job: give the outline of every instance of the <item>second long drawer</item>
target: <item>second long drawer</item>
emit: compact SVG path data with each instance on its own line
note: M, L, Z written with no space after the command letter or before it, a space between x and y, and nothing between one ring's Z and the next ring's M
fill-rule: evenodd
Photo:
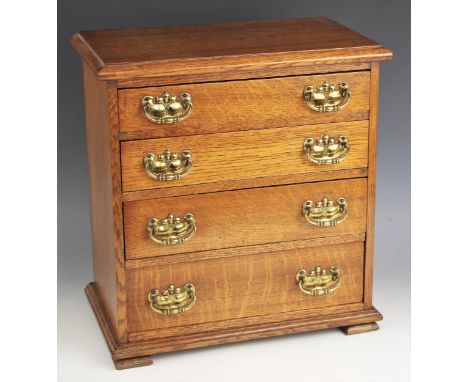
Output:
M125 250L127 259L134 259L173 254L297 240L319 237L363 233L366 229L367 191L367 179L352 179L346 180L223 192L128 202L124 203ZM324 208L314 209L325 196L337 205L338 198L344 198L346 203L331 209ZM304 213L304 202L309 200L314 203L307 219Z
M325 171L361 168L367 167L368 153L368 121L349 122L296 127L278 128L255 131L224 133L217 134L123 142L121 147L122 151L122 184L124 192L160 188L173 187L266 177L287 176L291 174L311 174ZM190 157L180 163L180 159L172 160L169 155L164 157L165 150L169 150L174 154L179 154L185 150L190 151ZM306 144L307 154L304 148L305 139L313 139ZM154 159L144 159L149 154L154 154Z

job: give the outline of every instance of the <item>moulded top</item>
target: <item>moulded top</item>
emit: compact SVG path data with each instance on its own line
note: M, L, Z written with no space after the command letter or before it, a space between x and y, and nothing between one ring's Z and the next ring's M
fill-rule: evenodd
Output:
M237 65L257 67L262 64L281 63L289 61L308 61L312 65L328 63L344 63L373 61L392 58L391 51L362 35L327 18L313 18L199 25L93 31L86 31L75 34L72 38L72 44L82 57L102 79L123 79L150 76L152 71L171 71L204 66L222 66Z

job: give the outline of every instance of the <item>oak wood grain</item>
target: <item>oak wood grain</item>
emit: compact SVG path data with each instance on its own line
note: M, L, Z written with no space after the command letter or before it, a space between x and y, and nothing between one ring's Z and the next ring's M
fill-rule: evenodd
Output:
M335 236L322 237L293 241L279 242L248 246L196 252L185 253L130 260L126 261L126 269L134 269L150 267L156 265L163 265L176 264L182 262L186 263L192 261L197 261L217 258L222 257L229 257L247 255L259 253L266 253L292 249L309 248L356 242L365 242L365 233L358 234L354 234Z
M94 277L112 328L120 342L126 342L126 308L124 262L122 206L120 183L120 161L118 135L117 90L115 83L99 81L88 65L84 64L83 71L86 111L86 125L89 172L89 182L94 263Z
M301 61L297 55L304 56L303 60L319 61L325 53L328 59L335 56L337 60L348 58L348 62L370 61L390 58L392 53L379 44L327 18L306 18L291 20L270 20L251 22L185 26L80 32L71 39L75 48L101 78L108 79L138 78L175 70L193 71L197 68L202 68L207 64L212 68L241 65L245 67L256 65L261 71L273 62ZM335 63L330 60L326 63Z
M228 343L303 332L331 328L348 326L378 321L382 320L382 316L374 307L364 310L355 310L351 308L349 312L326 315L315 317L303 317L259 324L241 326L230 329L213 330L192 335L183 335L178 337L160 338L149 340L119 344L115 340L105 318L96 290L95 283L90 283L86 288L86 293L93 309L112 355L112 360L126 359L180 350L211 346Z
M358 312L364 310L364 304L361 302L348 304L336 305L311 309L307 308L299 311L295 310L249 317L245 317L234 319L201 323L188 325L154 329L138 332L130 332L128 335L129 342L134 342L145 341L154 339L177 338L196 335L202 333L214 332L234 328L250 327L256 325L264 325L266 322L270 324L303 319L306 320L312 317L327 316L349 312Z
M215 133L233 131L255 130L265 128L319 124L344 121L367 120L369 115L369 71L359 72L337 73L312 76L302 76L267 79L181 85L119 90L120 138L124 140ZM165 91L175 95L188 92L192 97L193 111L185 120L171 124L159 125L147 120L141 105L141 99L145 96L159 96ZM331 83L347 82L352 96L348 104L341 111L322 113L312 110L303 98L303 91L306 85L320 85L327 80Z
M391 52L385 48L361 48L363 49L320 51L311 53L284 53L263 55L254 61L251 56L240 56L236 58L229 57L213 58L184 61L179 65L174 65L174 61L156 64L150 63L143 63L133 66L123 68L114 66L111 74L106 73L106 68L99 71L100 78L114 80L131 80L136 77L141 81L146 78L151 79L150 86L156 86L160 84L195 83L206 77L211 82L211 75L218 81L270 77L269 73L273 73L277 76L285 76L293 74L303 74L316 73L313 67L327 65L345 65L370 62L372 60L384 60L392 57ZM293 66L292 74L288 71ZM177 81L172 82L173 78Z
M268 243L300 240L310 238L363 233L366 228L367 196L367 179L354 179L350 180L274 187L194 195L124 203L125 238L126 260L148 257ZM194 237L182 244L174 245L159 245L153 242L147 232L147 222L150 217L165 218L170 214L181 217L189 212L194 213L197 230ZM324 196L334 200L340 197L346 198L348 205L348 213L345 221L333 227L319 228L308 223L303 215L302 206L306 200L320 201Z
M147 356L141 356L143 357L138 357L122 359L114 360L115 369L120 370L137 367L148 366L153 364L153 361L151 357Z
M84 290L95 316L108 347L111 354L117 349L120 344L115 332L111 326L112 324L98 289L96 282L91 282L86 285Z
M347 335L359 334L377 330L379 329L379 325L375 322L369 322L371 323L367 323L354 325L342 327L343 332Z
M378 103L379 75L379 67L378 63L371 63L371 111L369 125L369 157L368 180L368 196L366 240L365 257L364 303L366 307L372 307L373 274L374 252L374 235L375 213L376 172L377 146Z
M382 315L374 308L366 310L356 311L321 316L319 317L311 317L295 320L288 320L280 322L260 324L238 328L220 330L173 338L158 339L124 344L117 349L113 355L116 358L125 358L131 355L137 355L156 354L200 347L217 345L225 343L236 342L274 336L298 333L323 329L332 328L365 323L382 320Z
M133 332L182 326L283 312L362 302L363 292L363 242L346 244L249 255L245 256L213 259L172 265L156 265L142 269L127 269L128 331ZM195 285L197 301L191 309L180 314L167 316L156 313L148 306L147 295L153 288L164 289L169 285L183 286L186 282ZM317 265L327 269L336 264L341 270L341 284L335 292L324 296L309 296L300 291L295 280L296 273L301 269L314 269Z
M348 334L374 330L382 317L372 304L372 289L379 61L391 58L392 52L377 43L326 18L281 20L213 25L84 32L75 35L71 41L83 59L95 281L86 287L86 292L111 353L116 369L150 364L152 354L340 326ZM194 154L194 166L187 178L161 185L144 176L141 165L142 154L159 150L189 148ZM328 128L339 128L347 132L351 141L351 154L342 164L317 168L307 162L302 152L303 134L332 134ZM144 117L140 104L142 95L158 95L166 90L175 94L188 91L193 96L193 114L182 122L166 126L155 125ZM146 226L149 217L165 218L170 212L180 216L189 211L195 214L198 233L183 245L159 246L148 238ZM146 300L149 289L188 282L196 284L197 301L192 309L176 316L163 316L151 311ZM352 95L350 103L341 111L333 113L316 113L305 104L302 93L305 85L325 82L348 81ZM311 297L300 292L293 277L300 268L312 269L319 261L323 268L339 263L344 283L329 296ZM348 202L348 218L338 226L320 229L309 224L302 215L302 203L308 199L316 201L324 196L334 199L342 195Z
M113 360L115 368L119 370L134 367L150 365L152 364L152 360L149 356L132 357L116 359L114 357L114 353L122 343L115 336L114 332L111 328L109 317L104 309L102 300L99 295L96 282L90 282L85 288L85 293L95 315Z
M274 177L295 174L306 174L326 171L367 167L368 137L368 121L355 122L287 128L269 129L257 131L238 132L170 138L123 142L121 146L122 164L122 186L124 192L157 188L163 188L265 177ZM191 150L193 166L189 173L183 178L171 181L159 181L152 178L146 173L142 158L148 153L161 154L167 149L177 153L187 149ZM303 150L303 144L306 137L320 138L326 134L334 137L345 135L349 140L350 152L341 163L329 165L318 165L309 160Z
M370 70L370 62L353 62L338 64L319 64L314 65L308 60L291 60L283 62L272 62L268 64L263 62L259 65L251 65L247 66L231 61L228 65L224 65L216 67L210 67L210 60L205 65L191 70L179 70L164 72L152 72L149 77L135 78L128 78L117 80L117 88L126 88L159 86L181 84L215 82L226 80L240 80L262 78L270 78L297 75L305 75Z
M338 170L324 171L301 174L293 174L254 178L250 179L232 180L219 182L217 181L210 183L164 188L143 190L139 191L124 192L122 197L124 202L170 197L175 196L190 195L214 192L265 187L275 185L285 185L323 181L336 180L341 180L355 178L363 178L367 176L367 168L361 168Z

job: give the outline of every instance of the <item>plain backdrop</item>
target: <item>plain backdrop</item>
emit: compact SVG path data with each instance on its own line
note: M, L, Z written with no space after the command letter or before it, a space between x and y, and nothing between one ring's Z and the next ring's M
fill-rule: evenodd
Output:
M58 224L58 313L59 381L146 381L150 380L177 381L212 381L322 379L330 381L409 381L410 323L410 37L410 2L376 0L290 1L177 1L63 0L58 3ZM380 331L347 337L336 329L155 356L154 366L115 372L106 346L82 289L92 278L92 265L83 95L80 59L68 42L73 33L83 30L207 23L305 17L327 16L383 44L394 52L394 60L381 63L378 163L377 167L376 244L374 290L374 305L385 315Z

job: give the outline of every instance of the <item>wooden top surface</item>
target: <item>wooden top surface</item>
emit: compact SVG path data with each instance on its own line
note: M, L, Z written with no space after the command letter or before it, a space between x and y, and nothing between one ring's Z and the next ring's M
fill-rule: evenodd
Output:
M312 64L322 64L328 60L334 63L362 62L391 58L391 52L379 44L352 30L326 18L304 18L306 19L273 20L250 22L184 26L96 31L86 31L75 34L71 39L74 47L99 76L105 79L119 79L150 76L151 70L173 70L179 67L189 70L191 66L220 65L229 65L235 62L245 65L257 65L262 62L266 64L295 60L308 60Z

